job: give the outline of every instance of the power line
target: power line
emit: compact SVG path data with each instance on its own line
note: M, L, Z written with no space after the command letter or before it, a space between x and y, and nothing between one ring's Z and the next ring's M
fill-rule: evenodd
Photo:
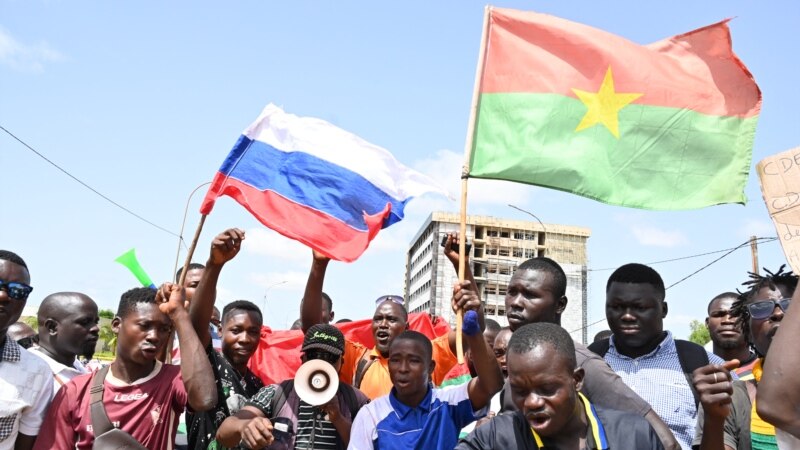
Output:
M57 164L49 159L12 133L0 124L0 129L48 163L83 186L113 205L140 220L158 229L182 240L182 236L173 232L150 221L139 215L127 208L116 202L79 179Z
M722 249L699 254L692 255L681 257L665 260L643 263L647 265L652 265L689 259L721 253L737 249L742 247L737 245L737 247ZM778 239L775 237L760 237L755 239L758 241L762 241L765 243L776 241ZM587 271L594 272L616 270L616 266L611 268L587 269ZM748 239L747 244L751 243Z
M726 253L686 276L665 288L667 290L688 279L696 275L707 268L723 259L739 249L750 245L750 239L737 246L732 248L714 251L701 254L682 257L651 263L646 263L649 265L686 259L713 254L724 252ZM570 333L578 332L607 320L603 318L574 330L570 331ZM763 241L764 243L777 241L778 238L774 237L760 237L755 239L757 241ZM607 269L595 269L595 271L605 270Z

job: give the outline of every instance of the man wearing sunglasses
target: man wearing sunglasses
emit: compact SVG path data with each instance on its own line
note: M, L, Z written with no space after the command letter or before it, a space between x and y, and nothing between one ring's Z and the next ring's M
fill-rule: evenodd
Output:
M394 339L408 329L408 316L402 295L386 295L378 298L372 320L372 331L375 344L374 348L370 349L356 342L346 341L343 364L339 374L341 379L364 392L371 400L389 394L392 387L388 366L389 349ZM314 250L314 256L301 307L301 318L303 330L322 322L322 289L326 270L330 259ZM440 385L444 380L448 372L457 364L456 351L456 333L452 331L431 341L433 346L432 355L435 367L431 374L434 385ZM476 310L481 331L485 329L483 308L479 296L453 296L452 307L454 311L461 309L465 311ZM456 235L451 234L446 237L444 252L457 271L459 239ZM467 261L466 281L461 284L462 288L477 292L478 290Z
M326 404L318 407L312 406L300 399L294 387L294 380L290 379L263 388L245 404L244 408L223 422L217 433L217 441L228 448L239 445L245 448L279 450L309 449L326 450L345 450L349 444L352 422L360 408L369 402L366 396L346 383L339 383L336 396ZM337 370L341 368L345 344L344 336L338 328L327 324L316 324L306 332L301 350L303 363L317 359L327 362Z
M26 263L15 253L0 249L0 450L21 449L31 449L43 423L43 418L50 402L53 388L52 377L50 370L46 363L22 348L16 341L8 336L8 328L18 320L32 290L29 273Z
M775 428L760 417L753 406L763 371L763 364L768 354L773 339L781 324L785 313L791 304L791 299L798 282L798 277L790 272L785 274L783 265L776 273L767 271L766 277L751 273L751 280L743 284L749 285L749 290L739 296L731 309L731 314L736 317L749 344L760 357L752 368L753 379L744 381L738 380L732 382L728 371L739 363L735 360L723 365L709 365L694 371L694 385L700 396L703 410L699 411L694 447L701 450L716 449L752 450L778 449Z

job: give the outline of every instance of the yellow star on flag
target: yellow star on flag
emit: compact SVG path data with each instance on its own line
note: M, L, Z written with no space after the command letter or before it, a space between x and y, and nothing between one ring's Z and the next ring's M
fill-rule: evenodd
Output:
M573 88L572 90L576 95L587 107L588 110L574 131L580 131L598 124L602 124L619 140L619 111L624 107L644 94L638 93L616 93L614 89L614 82L610 66L609 66L603 81L597 93L588 92Z

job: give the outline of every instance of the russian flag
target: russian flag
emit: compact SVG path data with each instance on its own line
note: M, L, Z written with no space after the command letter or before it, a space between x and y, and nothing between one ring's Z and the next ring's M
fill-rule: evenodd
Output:
M262 112L258 119L245 130L216 174L200 209L201 214L209 214L217 198L223 195L232 197L269 228L338 260L352 262L362 254L380 230L402 220L406 203L413 197L429 192L448 194L429 178L399 163L389 152L323 120L288 114L271 103Z

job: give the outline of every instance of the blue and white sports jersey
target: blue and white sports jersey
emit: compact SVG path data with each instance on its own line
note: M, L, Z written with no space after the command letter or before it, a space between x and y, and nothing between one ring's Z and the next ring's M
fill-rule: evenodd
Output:
M386 396L378 398L361 408L352 426L348 450L365 450L372 449L389 450L394 449L403 450L420 449L431 450L435 449L452 450L457 443L460 430L468 424L486 415L487 407L474 412L468 396L468 383L441 389L429 388L428 393L421 403L415 409L404 405L396 398L394 389Z

